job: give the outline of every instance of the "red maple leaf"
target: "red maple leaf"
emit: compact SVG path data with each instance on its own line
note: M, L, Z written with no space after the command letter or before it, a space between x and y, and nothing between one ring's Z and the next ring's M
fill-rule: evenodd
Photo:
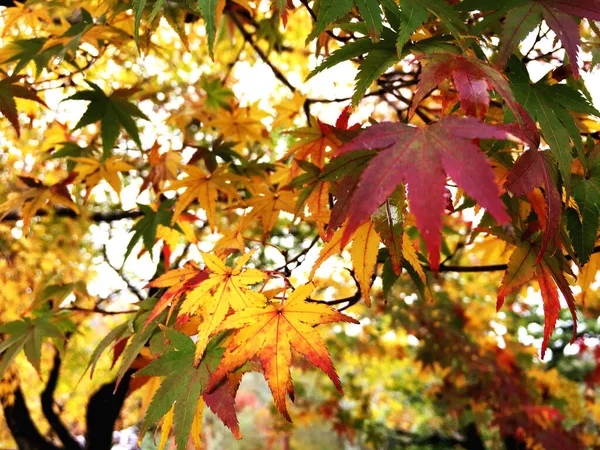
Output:
M536 126L531 118L518 103L513 94L507 79L500 71L480 59L470 56L444 52L437 52L418 59L424 63L410 111L412 115L420 103L430 91L434 89L447 78L452 77L455 86L459 94L459 98L462 109L466 114L480 118L484 118L490 103L489 90L495 90L504 100L506 104L517 118L529 129L536 130Z
M388 198L399 184L407 183L410 206L425 242L433 271L439 269L441 242L442 218L446 204L446 179L448 174L469 195L489 211L499 223L506 223L510 220L503 203L499 198L500 191L495 182L495 177L489 161L472 139L516 139L513 135L501 127L489 125L472 118L448 117L425 127L415 127L402 123L385 122L372 126L338 150L337 155L359 150L372 149L382 149L367 165L352 196L348 222L345 230L342 246L346 243L355 230Z
M539 254L536 263L539 263L551 239L556 233L560 225L561 211L562 207L560 194L555 184L552 180L548 160L544 157L542 152L530 150L523 153L519 158L509 173L505 186L507 190L514 194L519 196L529 194L535 188L543 188L546 200L545 217L545 225L544 236Z

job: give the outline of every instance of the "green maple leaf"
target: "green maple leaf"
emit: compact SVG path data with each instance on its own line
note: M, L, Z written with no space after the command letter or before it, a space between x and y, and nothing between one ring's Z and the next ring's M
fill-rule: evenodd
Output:
M567 225L570 237L575 251L579 259L580 264L583 265L588 262L595 245L598 233L598 229L600 222L600 164L596 163L590 169L586 177L574 180L573 193L572 191L573 198L577 204L579 211L579 215L574 209L569 209L567 213Z
M512 57L509 63L512 72L509 76L516 99L540 126L542 136L549 146L552 153L557 160L560 172L566 186L568 186L571 174L571 164L573 160L572 147L574 146L584 167L587 166L585 153L579 129L569 111L599 116L600 114L579 92L567 85L562 84L548 85L543 78L535 84L531 84L525 68L516 57Z
M151 254L155 243L157 230L159 225L170 227L172 215L171 208L175 202L174 198L161 203L157 211L155 211L147 205L138 204L138 207L144 214L143 218L138 221L132 229L134 233L127 247L123 264L124 264L138 241L142 238L145 249Z
M163 328L166 337L170 342L170 349L144 368L137 372L134 376L157 376L164 377L146 412L144 419L140 428L140 436L144 435L151 425L157 422L174 406L175 442L179 450L185 449L200 396L203 395L205 403L221 418L237 438L241 437L234 406L234 397L226 384L210 393L203 393L209 381L211 375L220 363L224 350L218 347L223 339L213 339L207 348L203 358L198 366L194 366L195 344L189 337L184 334L168 328Z
M0 361L0 377L2 377L9 366L14 360L21 350L23 350L28 360L38 373L41 373L40 365L41 359L41 348L46 339L51 338L58 349L62 349L62 340L65 336L64 331L71 323L66 317L60 315L56 316L56 311L47 311L45 312L39 312L37 316L32 318L25 317L21 320L9 322L0 326L0 332L6 335L5 339L0 343L0 353L3 357Z
M20 127L18 119L18 112L16 106L15 98L20 98L35 101L45 106L47 106L43 100L37 96L36 92L31 88L22 84L18 84L20 77L15 76L11 76L0 80L0 111L9 121L15 130L19 138L20 136Z
M115 145L121 129L124 128L140 149L142 148L138 128L133 118L137 117L145 120L149 120L145 114L136 106L124 98L124 91L116 91L108 97L99 86L87 80L87 84L93 89L78 92L65 100L71 100L86 101L90 102L89 106L74 128L76 130L85 126L101 121L101 133L103 149L103 160L109 157Z

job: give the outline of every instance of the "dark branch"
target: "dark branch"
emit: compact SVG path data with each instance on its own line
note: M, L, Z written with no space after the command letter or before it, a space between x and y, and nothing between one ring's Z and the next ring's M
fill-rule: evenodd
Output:
M87 429L86 436L86 450L109 450L112 446L112 436L115 423L118 418L129 389L129 382L134 371L131 370L126 373L115 392L116 381L105 384L97 391L92 396L88 404L86 416Z
M443 265L440 265L439 272L459 272L463 273L472 272L482 272L503 271L508 268L508 264L496 264L492 265L470 266ZM592 254L600 253L600 245L593 248ZM573 258L569 255L564 255L565 259L570 261ZM424 266L424 270L432 271L430 270L432 269L428 266Z
M53 365L45 388L41 395L41 404L43 413L51 427L62 443L65 450L81 450L81 446L79 444L73 437L54 410L54 393L57 385L61 364L61 359L58 351L56 351L53 361Z
M93 222L111 222L126 219L134 219L143 216L142 212L138 210L132 210L130 211L96 212L89 215L89 220ZM53 211L54 216L61 217L67 217L76 218L81 216L71 209L65 208L59 208ZM21 215L17 212L11 212L2 217L0 221L17 221L22 219ZM35 215L41 217L48 216L49 212L45 210L39 210Z
M277 79L283 84L290 89L292 93L296 93L296 88L292 85L283 73L272 63L264 52L257 44L254 40L252 35L246 30L235 13L228 10L226 12L241 33L244 39L255 51L264 63L268 65Z
M63 311L70 311L86 313L95 313L105 315L111 315L130 314L140 312L137 310L111 311L108 311L97 307L89 309L75 306L70 306L70 307L60 309Z
M123 272L123 267L119 268L115 266L111 263L107 253L106 245L103 248L103 255L104 259L107 264L125 283L130 291L142 302L146 297L144 293L132 284L130 280L127 278Z
M31 418L20 386L17 386L13 394L15 399L10 405L6 399L2 399L2 405L6 422L17 445L20 450L63 450L49 442L42 436Z

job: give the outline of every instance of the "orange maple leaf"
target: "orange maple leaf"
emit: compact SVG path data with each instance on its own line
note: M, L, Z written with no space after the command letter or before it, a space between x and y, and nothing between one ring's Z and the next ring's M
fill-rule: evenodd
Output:
M312 118L310 126L301 128L290 132L289 134L301 140L293 144L281 160L287 160L290 156L294 155L294 159L301 160L309 160L316 166L320 168L324 167L326 154L331 151L337 150L342 144L332 131L334 127L319 120ZM298 175L299 167L294 160L290 175L293 178Z
M208 278L208 271L204 269L200 269L194 261L187 261L183 267L169 271L159 277L148 284L145 288L169 288L155 305L151 313L145 323L145 327L163 312L170 304L172 309L177 304L180 297L185 293L194 290L197 286Z
M259 359L276 405L287 420L291 421L286 405L286 394L293 396L294 391L290 373L292 354L292 347L329 376L339 393L343 395L341 384L332 363L324 341L313 325L335 322L359 323L354 319L345 315L325 304L306 302L307 298L314 289L314 285L310 283L299 287L284 301L277 304L270 304L264 307L252 307L236 312L226 319L216 331L236 330L228 340L226 349L221 362L211 377L207 390L213 389L227 374L240 367L256 355Z
M176 151L168 151L162 154L159 153L159 147L158 142L155 142L148 155L148 161L152 167L140 188L140 193L152 185L153 189L157 194L164 188L166 181L176 180L177 176L177 170L182 158L180 153Z
M268 276L259 270L250 268L243 268L254 252L250 252L238 258L235 267L228 267L222 260L215 256L207 253L201 253L206 266L209 271L207 279L202 282L186 293L186 298L182 303L179 315L190 314L200 315L203 319L198 328L198 335L196 346L195 363L199 362L204 353L210 337L225 318L230 308L236 311L264 304L266 300L262 294L250 290L248 286L265 280Z

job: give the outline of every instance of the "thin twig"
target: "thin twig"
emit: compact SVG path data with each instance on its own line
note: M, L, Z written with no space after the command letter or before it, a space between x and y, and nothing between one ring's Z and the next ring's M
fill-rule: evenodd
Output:
M113 269L126 284L130 291L142 302L146 297L144 293L134 286L131 282L125 275L123 272L123 268L119 268L115 266L111 263L107 253L106 246L104 246L102 251L105 261L109 267Z
M71 306L67 308L61 308L60 311L69 311L87 313L94 313L106 315L112 315L129 314L136 313L139 311L137 310L111 311L110 311L95 307L96 308L84 308L75 306Z
M229 16L240 32L245 40L255 51L264 63L268 65L277 79L289 89L293 93L295 93L297 89L293 86L282 72L272 63L264 52L257 44L254 40L252 35L246 30L235 13L227 9L225 13Z

